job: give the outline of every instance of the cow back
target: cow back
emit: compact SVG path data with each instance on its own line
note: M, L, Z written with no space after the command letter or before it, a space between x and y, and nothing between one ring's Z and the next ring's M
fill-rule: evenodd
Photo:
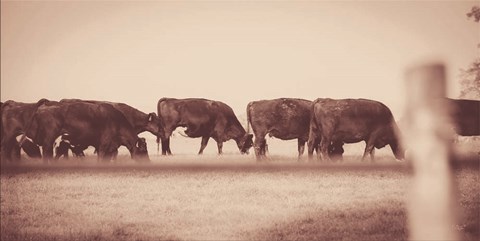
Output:
M287 140L298 138L308 139L309 124L311 116L311 108L312 102L304 99L281 98L279 99L254 101L249 103L247 113L247 117L254 131L258 134L265 134L270 133L270 135L280 139Z

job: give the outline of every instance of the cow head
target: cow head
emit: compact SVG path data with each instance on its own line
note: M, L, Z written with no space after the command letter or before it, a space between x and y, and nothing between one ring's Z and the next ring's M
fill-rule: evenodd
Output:
M158 136L161 131L161 127L160 120L156 114L156 113L151 112L153 113L149 113L147 117L147 131L151 132L153 134Z
M134 149L135 157L134 159L138 161L150 161L148 154L147 145L145 138L138 138L135 145Z
M401 145L398 141L394 141L389 144L396 159L401 161L405 160L405 151Z
M249 153L249 149L253 146L253 134L245 134L244 136L237 141L237 145L242 155L243 154L247 154Z
M392 132L390 140L388 142L396 159L402 161L406 160L405 159L405 150L402 144L402 134L395 122L393 123L392 124Z
M328 153L332 160L342 160L343 158L344 149L343 148L343 142L332 142L330 146L329 144L328 150Z

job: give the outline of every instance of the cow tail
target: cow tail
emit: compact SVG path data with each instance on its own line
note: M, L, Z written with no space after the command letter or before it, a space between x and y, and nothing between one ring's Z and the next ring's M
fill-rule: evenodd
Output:
M252 103L251 101L247 106L246 113L247 111L247 134L251 133L250 132L251 115L250 111Z
M160 106L161 102L165 101L168 99L165 97L163 97L158 101L157 106L157 111L158 117L160 121L160 128L164 128L164 123L160 109ZM160 145L160 141L161 139L160 134L158 134L156 139L157 145L157 155L159 155ZM163 131L160 133L164 133L164 129Z
M39 100L35 106L35 110L32 115L29 122L28 122L23 134L22 134L21 138L19 142L19 146L22 147L23 144L26 139L26 134L30 129L33 123L35 116L36 118L37 112L39 107L48 102L48 100L43 98L40 100Z

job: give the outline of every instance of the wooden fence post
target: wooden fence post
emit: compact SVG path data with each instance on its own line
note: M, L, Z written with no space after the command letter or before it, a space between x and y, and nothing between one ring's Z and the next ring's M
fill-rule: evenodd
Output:
M448 108L444 102L446 90L445 71L444 65L435 63L413 67L406 72L406 124L405 141L408 146L408 159L412 164L414 173L408 206L409 240L459 240L460 236L455 227L457 220L456 188L453 182L449 159L451 150L450 139L452 133L449 122Z

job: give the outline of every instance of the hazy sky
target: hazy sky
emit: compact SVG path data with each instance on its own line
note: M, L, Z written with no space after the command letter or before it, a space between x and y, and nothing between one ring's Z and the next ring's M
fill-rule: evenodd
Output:
M146 112L156 112L156 103L160 97L201 97L223 101L233 107L237 115L245 115L245 107L249 101L282 97L298 97L312 100L318 97L345 98L367 98L381 101L391 108L397 120L402 114L404 95L403 79L405 68L424 59L438 58L447 64L451 97L458 96L458 69L467 67L479 53L476 46L480 41L479 25L464 15L479 1L463 2L271 2L7 2L1 1L1 101L12 99L25 102L34 102L41 98L56 100L63 98L81 98L125 102Z

